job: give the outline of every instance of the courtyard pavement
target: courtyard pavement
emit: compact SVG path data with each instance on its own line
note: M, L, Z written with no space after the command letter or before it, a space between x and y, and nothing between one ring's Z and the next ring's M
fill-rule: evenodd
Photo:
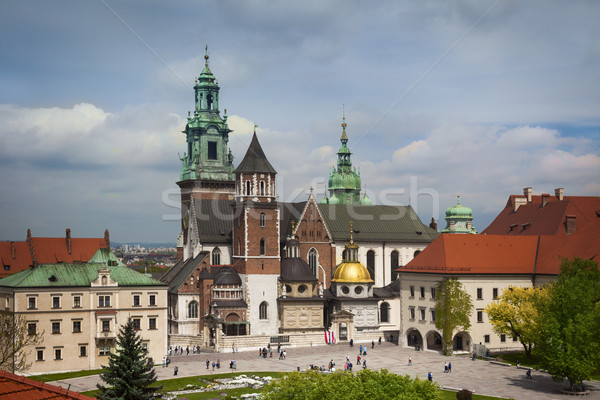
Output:
M426 379L430 370L434 380L444 388L468 389L478 394L518 400L544 400L567 399L571 397L559 393L562 383L554 382L548 374L533 370L533 380L526 379L525 369L518 369L513 366L496 365L484 360L472 361L469 356L458 356L446 357L434 351L416 351L411 348L402 348L390 343L375 344L375 349L368 345L367 356L361 357L367 360L367 368L376 370L385 369L393 373ZM295 371L299 367L304 371L311 364L327 367L329 361L333 358L337 370L343 369L347 354L353 364L355 373L359 368L355 365L360 343L351 348L346 344L293 348L283 347L287 354L286 360L279 360L274 347L273 358L258 358L258 350L233 353L206 353L172 356L170 367L156 366L157 375L159 380L174 378L174 367L178 366L178 377L213 374L231 372L229 365L231 359L235 359L237 366L236 372L250 374L256 371ZM71 390L82 392L94 389L100 381L98 375L51 382L64 387L71 385ZM592 392L585 399L600 399L600 381L585 382ZM220 360L222 368L213 370L212 366L206 370L206 359L210 362ZM444 364L447 360L452 363L452 373L444 373ZM413 365L408 367L408 357L412 357Z

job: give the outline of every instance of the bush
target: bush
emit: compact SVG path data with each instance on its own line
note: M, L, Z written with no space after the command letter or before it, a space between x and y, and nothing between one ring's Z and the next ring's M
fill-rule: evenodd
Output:
M461 391L457 392L457 394L456 396L457 400L472 400L472 392L466 389L462 389Z

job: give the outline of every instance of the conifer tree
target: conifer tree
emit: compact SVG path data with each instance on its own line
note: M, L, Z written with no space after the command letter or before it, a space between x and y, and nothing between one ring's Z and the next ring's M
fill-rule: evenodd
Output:
M133 322L131 318L127 323L120 327L117 339L117 351L109 355L109 366L103 366L103 372L99 377L109 386L97 385L100 390L99 399L104 400L120 399L125 400L142 400L158 398L161 387L155 387L151 386L157 379L153 366L146 358L148 351L142 347L141 337L137 333Z

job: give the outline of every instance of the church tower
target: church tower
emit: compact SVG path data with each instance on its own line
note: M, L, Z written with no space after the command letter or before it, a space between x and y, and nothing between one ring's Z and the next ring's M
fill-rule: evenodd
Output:
M276 172L265 156L255 131L246 154L235 171L236 187L233 222L233 265L244 283L245 289L245 300L248 306L247 316L252 334L261 334L272 335L278 333L279 323L277 304L277 290L280 271L280 211L277 204L275 180Z
M446 227L442 231L442 233L451 233L474 234L478 234L472 223L473 217L471 208L461 205L460 200L460 196L457 196L457 205L450 207L446 210L445 217L447 223Z
M186 136L187 150L181 158L182 164L178 183L181 195L181 205L182 227L181 245L185 247L188 243L188 228L193 211L191 208L194 199L233 200L235 188L233 156L228 148L228 141L231 130L228 128L226 110L221 118L219 107L219 85L208 64L208 50L205 55L205 65L194 86L195 104L193 115L188 112L187 122L184 132Z
M337 169L334 167L329 173L328 184L329 198L326 196L320 203L337 204L357 204L372 205L371 200L365 195L362 200L360 197L361 185L360 171L357 172L356 168L352 166L351 153L347 145L348 139L346 132L347 125L344 114L342 125L343 130L340 140L342 145L338 151Z

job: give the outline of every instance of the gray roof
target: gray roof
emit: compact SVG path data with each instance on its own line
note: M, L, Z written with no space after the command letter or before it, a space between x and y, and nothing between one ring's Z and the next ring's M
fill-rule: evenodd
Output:
M287 258L282 260L281 265L281 280L287 282L308 282L319 281L312 273L310 266L303 260L299 258Z
M381 298L392 298L400 296L400 279L396 279L389 284L384 287L380 288L373 288L374 297Z
M280 241L284 242L291 233L292 229L292 219L297 227L307 202L303 201L304 202L292 203L286 203L282 202L278 203L280 210Z
M353 221L354 238L355 242L379 241L388 241L427 243L431 242L439 235L437 231L422 223L411 206L363 205L329 204L317 204L333 240L337 242L348 241L350 237L350 221Z
M233 267L212 267L212 276L215 284L222 285L241 285L242 283L241 279L238 274Z
M165 280L166 274L160 279L164 282L168 283L169 287L169 292L176 293L180 287L196 269L204 259L206 257L211 253L207 252L201 252L198 256L189 259L181 265L171 278L169 281ZM173 269L176 267L174 265Z
M243 159L235 171L235 173L271 173L275 174L276 170L272 166L267 159L261 147L255 132L252 138L252 140Z
M235 300L224 300L220 299L222 300L216 300L211 303L211 305L213 305L218 308L246 308L247 304L242 300L237 299Z
M200 243L222 243L224 244L231 243L231 238L233 218L233 202L229 200L195 199L194 203Z

